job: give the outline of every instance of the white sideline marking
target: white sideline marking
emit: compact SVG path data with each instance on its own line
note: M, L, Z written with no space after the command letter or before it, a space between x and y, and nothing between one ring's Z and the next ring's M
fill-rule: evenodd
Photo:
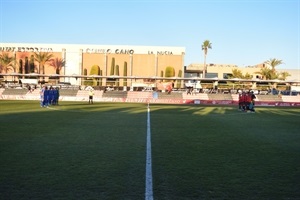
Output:
M151 138L150 119L150 109L149 104L148 102L147 113L147 137L146 156L146 171L145 190L145 200L153 200L153 190L152 173L152 164L151 145Z

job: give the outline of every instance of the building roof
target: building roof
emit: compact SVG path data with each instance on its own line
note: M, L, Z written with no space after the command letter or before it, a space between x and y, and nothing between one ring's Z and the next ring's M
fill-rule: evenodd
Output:
M115 53L119 54L121 52L127 52L125 51L133 52L136 54L150 54L169 55L171 54L176 55L180 55L185 54L185 47L163 46L148 46L126 45L105 45L83 44L54 44L32 43L0 43L0 51L9 51L30 52L41 51L56 52L60 52L64 49L70 52L77 52L81 51L84 53Z
M207 72L210 73L231 73L233 69L237 69L242 71L243 74L248 73L253 74L257 74L257 73L263 65L261 64L256 65L252 66L242 67L238 67L237 65L229 64L214 64L211 63L207 64ZM276 69L277 72L287 72L291 75L287 77L286 81L296 82L300 82L300 69ZM194 63L187 65L186 68L186 72L189 73L202 73L204 68L204 64ZM223 77L223 74L220 74L219 77Z
M203 71L204 67L204 64L194 63L190 64L186 67L187 72L188 71ZM232 67L230 68L234 67L238 67L237 65L231 64L219 64L209 63L205 65L208 67Z
M277 69L278 72L287 72L292 76L288 76L286 80L287 81L300 81L300 69Z

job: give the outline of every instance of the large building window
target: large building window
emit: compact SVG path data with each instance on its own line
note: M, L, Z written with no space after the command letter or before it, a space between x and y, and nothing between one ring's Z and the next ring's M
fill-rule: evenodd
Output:
M216 78L217 77L218 79L218 73L207 73L205 76L205 78Z
M199 77L199 73L184 73L184 77L187 78L194 78Z
M230 79L232 77L232 73L223 73L223 79Z

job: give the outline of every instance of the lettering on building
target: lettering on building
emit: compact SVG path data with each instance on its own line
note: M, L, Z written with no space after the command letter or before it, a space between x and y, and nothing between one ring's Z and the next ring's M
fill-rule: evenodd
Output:
M106 54L104 53L108 54L111 54L112 52L112 50L110 49L99 49L87 48L85 52L88 53L93 53ZM116 54L134 54L134 50L132 49L117 49L113 52Z
M53 52L53 49L51 48L47 48L39 47L41 48L35 47L0 47L0 51L9 52Z
M157 51L157 55L173 55L173 52L171 51ZM148 55L151 55L155 53L152 51L148 51Z
M107 50L105 49L95 49L87 48L86 51L86 53L96 53L103 54L107 53Z
M134 50L132 49L129 50L125 49L116 49L115 52L115 54L134 54Z
M174 54L170 51L157 51L157 55L172 55Z

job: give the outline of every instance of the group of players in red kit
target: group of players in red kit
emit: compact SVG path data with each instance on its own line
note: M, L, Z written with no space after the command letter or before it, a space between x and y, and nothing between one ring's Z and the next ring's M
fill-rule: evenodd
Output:
M255 107L255 101L256 97L254 93L252 92L254 91L251 91L247 92L240 92L239 95L239 109L240 111L251 112L255 112L254 105Z

